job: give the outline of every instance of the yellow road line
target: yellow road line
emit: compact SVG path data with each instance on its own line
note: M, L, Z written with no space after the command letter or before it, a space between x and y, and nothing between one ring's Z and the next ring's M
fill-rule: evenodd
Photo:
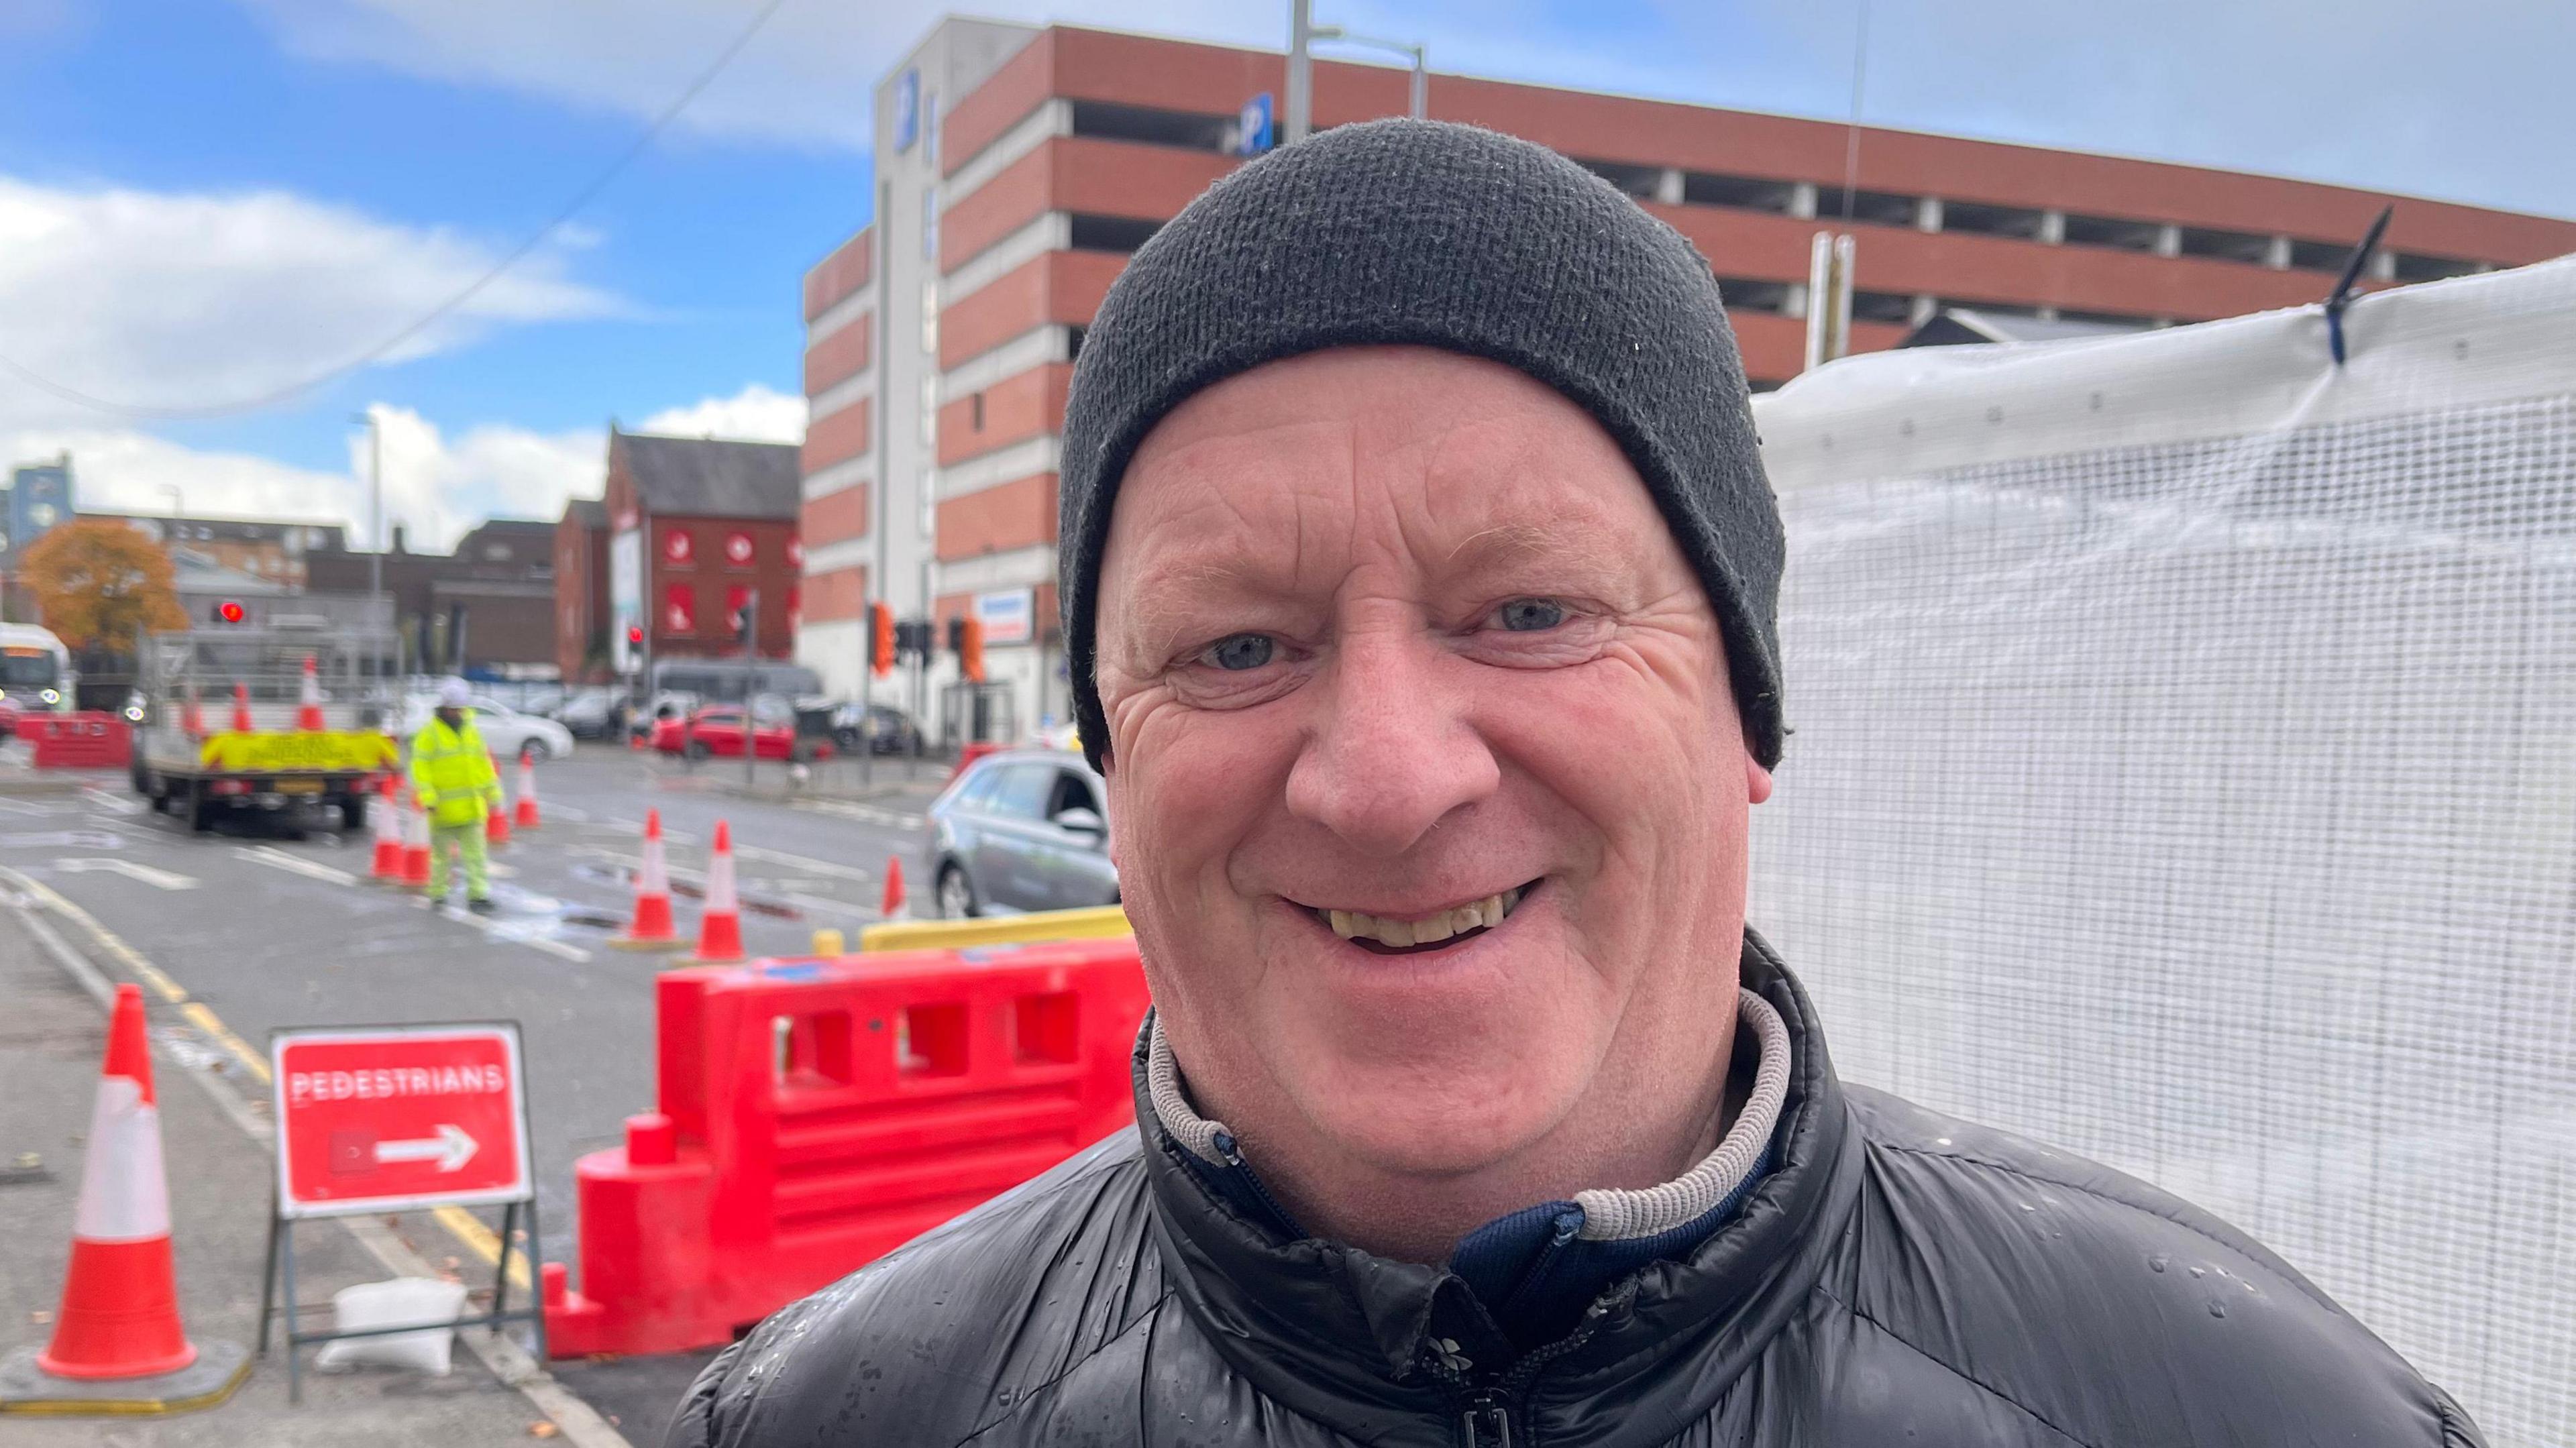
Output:
M200 1002L190 1001L181 1007L182 1014L201 1031L225 1047L265 1086L273 1080L270 1064L222 1023L212 1010Z
M86 911L41 882L30 879L25 881L26 888L38 895L50 909L79 924L116 958L139 976L169 1003L180 1004L189 1000L188 992L105 927Z
M497 1265L500 1257L500 1240L493 1230L462 1207L450 1205L435 1208L431 1215L444 1226L470 1251L487 1265ZM512 1256L510 1277L512 1285L526 1291L530 1285L525 1248L523 1244Z

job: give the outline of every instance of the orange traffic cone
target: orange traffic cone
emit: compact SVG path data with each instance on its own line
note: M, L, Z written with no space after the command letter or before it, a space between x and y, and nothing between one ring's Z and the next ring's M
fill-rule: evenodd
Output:
M401 833L401 808L398 801L396 776L388 774L372 802L373 850L369 878L376 883L398 884L402 882L404 849Z
M886 870L881 907L881 919L891 921L904 918L905 906L905 885L899 856L890 856Z
M633 918L626 933L612 939L611 944L619 948L637 950L672 949L681 944L675 931L659 813L657 809L648 811L638 876Z
M506 844L510 830L506 809L495 807L486 811L485 826L487 845L495 847ZM487 748L487 762L491 764L494 774L498 777L497 760Z
M726 963L745 959L728 823L719 819L715 827L707 877L700 938L694 959L701 963Z
M404 835L400 883L406 888L426 890L430 880L431 829L428 814L408 798L398 795L397 799Z
M252 732L253 726L246 683L235 682L232 727L233 732Z
M296 728L303 731L320 731L326 728L322 709L316 656L309 654L304 657Z
M171 1243L170 1211L141 990L130 983L118 987L89 1135L70 1261L53 1338L36 1362L43 1372L74 1379L132 1378L175 1372L195 1362L197 1350L185 1337L178 1309Z
M539 828L540 814L536 791L534 761L530 753L523 751L520 755L513 825L521 831Z

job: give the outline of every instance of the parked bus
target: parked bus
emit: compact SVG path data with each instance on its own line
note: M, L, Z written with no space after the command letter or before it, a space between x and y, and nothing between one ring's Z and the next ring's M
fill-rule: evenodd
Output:
M57 636L45 628L24 624L0 623L0 715L40 712L68 712L72 709L77 679L72 670L69 651Z

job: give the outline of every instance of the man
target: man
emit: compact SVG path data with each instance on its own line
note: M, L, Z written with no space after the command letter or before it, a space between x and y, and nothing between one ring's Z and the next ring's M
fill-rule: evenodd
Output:
M675 1444L1801 1445L2461 1445L2479 1441L2461 1410L2278 1258L2208 1213L2115 1172L1837 1080L1806 992L1745 921L1746 827L1784 742L1773 605L1784 552L1737 355L1708 266L1679 236L1573 165L1531 146L1462 127L1391 121L1334 129L1224 179L1139 251L1087 333L1063 440L1061 594L1081 740L1107 778L1121 883L1156 1002L1135 1056L1138 1126L777 1315L708 1369L674 1423Z
M443 908L449 897L449 856L452 848L462 861L469 910L477 914L493 914L486 863L485 834L487 816L501 805L501 786L490 754L474 724L467 685L459 678L442 681L435 712L411 742L409 772L416 803L429 817L432 829L430 871L426 892L433 905Z

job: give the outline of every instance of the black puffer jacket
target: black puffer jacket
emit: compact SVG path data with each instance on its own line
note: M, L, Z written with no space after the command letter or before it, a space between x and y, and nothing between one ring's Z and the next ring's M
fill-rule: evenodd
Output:
M675 1448L948 1448L952 1445L1572 1445L1752 1445L1756 1448L2136 1448L2197 1445L2442 1448L2483 1442L2459 1407L2273 1254L2194 1206L2098 1165L1837 1082L1806 994L1759 940L1748 937L1744 982L1775 1004L1793 1033L1793 1085L1776 1140L1777 1160L1741 1213L1682 1261L1656 1263L1608 1289L1569 1336L1511 1362L1455 1276L1320 1241L1279 1241L1208 1194L1159 1135L1139 1084L1139 1114L1155 1141L1125 1132L773 1317L711 1365L683 1404L668 1440Z

